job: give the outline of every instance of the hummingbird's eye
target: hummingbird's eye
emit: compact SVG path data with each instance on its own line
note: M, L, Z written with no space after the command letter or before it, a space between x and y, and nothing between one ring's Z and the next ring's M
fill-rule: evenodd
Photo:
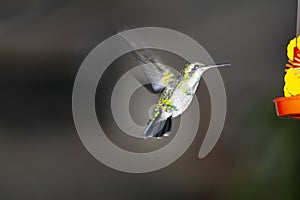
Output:
M196 69L200 68L200 66L198 65L194 65L195 70Z

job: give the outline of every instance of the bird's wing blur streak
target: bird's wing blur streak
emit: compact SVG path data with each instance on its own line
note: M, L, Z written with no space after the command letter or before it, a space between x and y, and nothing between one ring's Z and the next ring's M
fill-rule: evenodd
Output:
M120 32L119 33L119 34L123 40L124 39L129 46L136 50L132 51L132 52L136 59L141 64L145 64L142 68L144 74L148 80L151 84L153 92L161 92L172 80L177 78L179 76L171 72L166 65L162 64L161 59L157 56L149 49L137 49L141 46L146 46L145 43L136 36L133 29L131 29L126 31Z

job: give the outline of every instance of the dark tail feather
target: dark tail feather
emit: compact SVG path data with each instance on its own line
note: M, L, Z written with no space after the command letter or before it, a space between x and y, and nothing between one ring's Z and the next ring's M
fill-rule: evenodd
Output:
M171 130L172 120L170 116L169 119L168 117L163 127L157 134L153 135L153 137L158 138L162 137L163 136L168 132Z
M154 119L153 121L150 121L143 133L143 136L146 137L152 137L164 127L165 121L161 121L157 123L156 124Z

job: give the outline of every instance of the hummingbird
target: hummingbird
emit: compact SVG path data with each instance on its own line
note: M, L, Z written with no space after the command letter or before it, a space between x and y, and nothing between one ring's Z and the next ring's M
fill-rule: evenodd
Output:
M145 138L153 137L159 139L164 136L168 136L171 129L173 119L181 115L189 107L196 92L202 76L207 70L214 68L232 66L228 63L212 65L206 65L200 62L192 62L185 65L179 74L171 71L169 66L162 64L161 60L149 49L139 49L132 51L132 52L137 61L143 64L142 71L150 83L152 92L157 93L161 93L153 109L146 127L141 135ZM143 43L135 37L133 33L129 34L125 32L119 32L120 36L132 47L136 49L139 43Z

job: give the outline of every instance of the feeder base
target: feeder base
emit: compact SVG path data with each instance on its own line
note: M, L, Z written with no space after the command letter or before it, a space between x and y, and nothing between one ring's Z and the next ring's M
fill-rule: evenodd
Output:
M276 98L273 100L275 104L277 115L280 117L291 117L295 119L300 119L300 94L299 96L289 97L282 97Z

